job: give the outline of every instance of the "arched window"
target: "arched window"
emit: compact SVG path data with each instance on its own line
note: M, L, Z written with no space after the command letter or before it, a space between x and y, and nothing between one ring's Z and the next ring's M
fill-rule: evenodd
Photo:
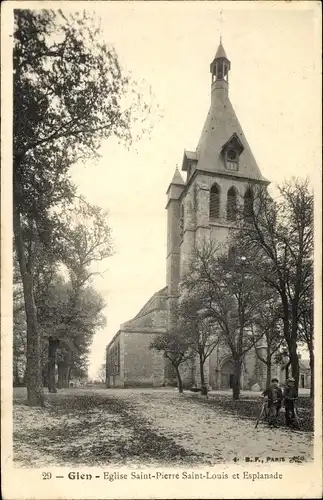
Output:
M246 222L250 222L252 220L253 208L253 193L251 188L249 187L246 191L246 192L244 196L244 218Z
M231 187L228 192L227 195L227 220L232 221L236 221L237 215L237 196L236 191L234 187Z
M219 187L215 184L211 187L210 194L209 215L211 219L219 218L220 214L220 191Z

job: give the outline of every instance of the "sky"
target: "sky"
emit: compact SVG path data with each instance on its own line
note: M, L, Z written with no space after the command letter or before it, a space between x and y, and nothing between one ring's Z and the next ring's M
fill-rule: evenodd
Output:
M273 183L279 183L294 176L309 176L315 185L318 179L321 163L320 29L319 7L316 2L107 2L102 3L91 2L86 5L102 19L103 39L115 47L123 68L132 73L134 79L145 80L144 93L149 85L162 112L162 118L157 119L152 133L126 150L112 139L102 145L100 161L74 166L72 176L82 194L90 201L108 210L114 240L115 254L100 265L103 275L95 277L94 286L105 297L107 326L95 334L90 359L89 377L94 377L104 360L105 348L122 323L134 317L151 295L166 284L166 192L177 165L181 168L184 149L195 150L209 108L211 77L208 66L215 56L221 34L227 55L231 62L229 90L230 99L263 175Z

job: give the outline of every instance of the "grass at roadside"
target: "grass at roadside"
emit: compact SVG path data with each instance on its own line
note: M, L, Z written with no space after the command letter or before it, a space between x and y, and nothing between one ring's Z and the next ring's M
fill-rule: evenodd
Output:
M210 395L208 399L192 393L191 398L196 401L209 405L215 409L218 408L231 414L244 419L251 419L255 423L261 409L262 402L262 398L242 395L238 401L234 401L230 395L226 394L220 394ZM314 427L313 408L313 402L311 398L306 396L301 396L298 400L297 410L301 425L301 431L306 432L313 432ZM283 426L285 425L284 416L284 411L281 411L279 417L279 425Z

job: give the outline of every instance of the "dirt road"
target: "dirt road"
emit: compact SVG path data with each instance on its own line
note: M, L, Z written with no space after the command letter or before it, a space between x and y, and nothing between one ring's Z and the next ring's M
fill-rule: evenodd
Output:
M299 460L311 460L313 451L313 437L311 432L293 432L285 428L269 429L262 424L255 430L255 421L248 419L242 419L215 406L206 405L203 401L187 394L181 396L174 390L133 389L67 389L47 396L49 405L45 408L31 408L23 404L24 392L18 389L15 394L14 419L14 458L17 464L22 466L97 465L129 465L134 464L179 466L213 464L226 462L251 460L276 461L292 459L297 456Z

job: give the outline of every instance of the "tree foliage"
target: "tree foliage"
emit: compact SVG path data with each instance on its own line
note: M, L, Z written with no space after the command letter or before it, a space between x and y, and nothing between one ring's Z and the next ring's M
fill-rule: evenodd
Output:
M214 319L205 306L205 296L192 293L186 293L180 302L179 309L178 328L186 338L191 352L198 356L199 362L201 387L203 394L207 395L207 386L204 371L205 362L220 342L221 338L220 332Z
M69 205L75 197L76 189L69 176L69 169L76 161L96 157L103 140L113 136L129 145L137 133L141 133L144 126L142 122L149 113L149 106L144 102L134 83L122 70L115 50L104 42L99 26L94 17L85 12L81 12L65 15L62 10L38 10L16 9L14 15L13 84L14 106L13 133L13 221L15 246L22 280L27 326L27 391L29 404L38 405L44 402L41 380L41 336L39 331L35 298L35 270L38 250L41 244L46 245L48 253L55 254L57 241L60 237L61 226L59 216L53 207ZM137 121L137 128L132 127Z
M281 309L277 295L274 293L272 297L271 297L260 306L258 314L255 321L255 327L259 331L263 333L263 349L256 349L256 354L260 361L266 365L266 386L268 387L271 382L271 376L272 366L275 361L280 359L281 355L286 349L283 333L283 326Z
M253 188L253 207L247 224L242 224L238 236L239 246L250 262L250 271L276 293L280 301L283 325L283 333L290 359L292 374L298 385L299 375L299 365L297 351L300 327L300 317L304 300L309 291L313 281L313 194L309 186L308 180L294 180L285 183L278 188L279 195L276 199L272 199L265 188Z
M234 365L233 398L239 398L240 388L240 379L243 360L247 352L251 350L262 336L264 332L253 330L261 305L271 296L268 288L255 276L250 272L249 263L237 247L234 260L229 259L223 248L217 246L211 243L206 243L197 249L189 271L184 278L182 285L185 292L192 293L200 303L199 311L203 313L202 317L212 321L213 331L217 331L217 336L231 353Z
M183 383L179 368L184 362L192 358L192 353L190 349L190 341L181 329L177 328L158 335L154 338L150 345L150 349L153 349L164 354L165 357L171 362L174 367L176 374L179 392L183 393Z

